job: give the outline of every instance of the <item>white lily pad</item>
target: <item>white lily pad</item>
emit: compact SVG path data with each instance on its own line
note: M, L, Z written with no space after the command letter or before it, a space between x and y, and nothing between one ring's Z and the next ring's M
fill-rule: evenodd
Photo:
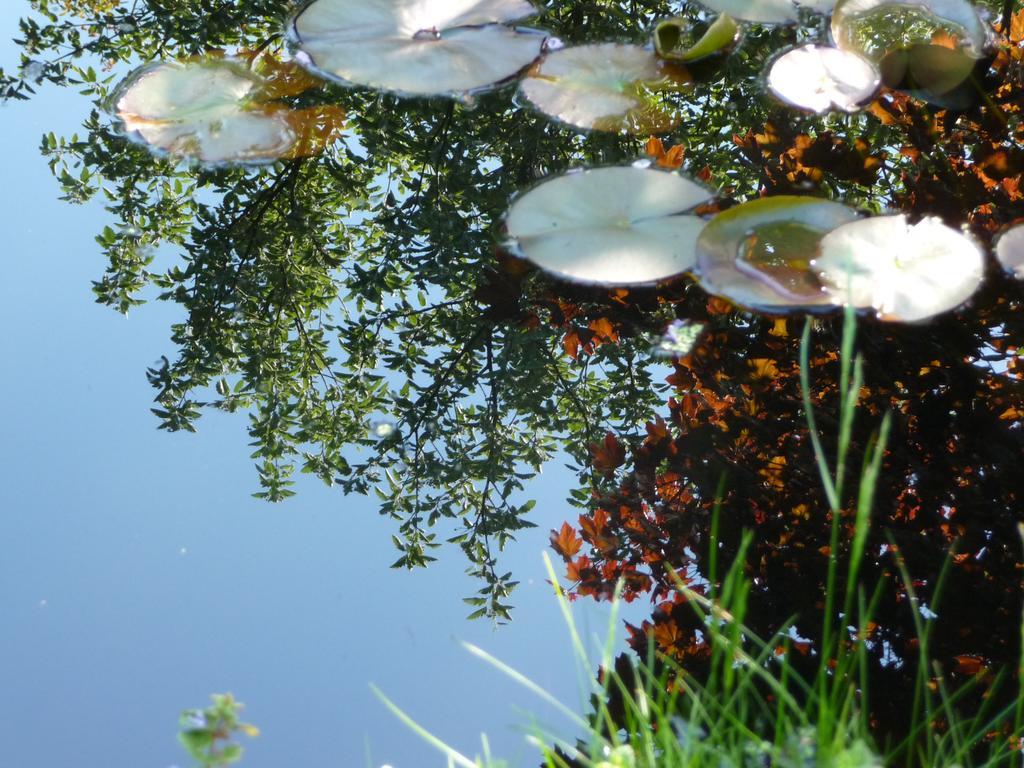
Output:
M1006 270L1010 272L1018 279L1024 279L1024 225L1019 224L1004 231L998 238L995 244L995 255L1001 266Z
M788 51L774 60L769 70L767 79L769 90L777 97L793 106L819 113L836 110L851 112L858 110L877 90L880 83L880 74L872 63L856 52L813 45L806 45Z
M784 24L799 21L801 7L820 13L828 13L835 4L837 0L808 0L804 3L793 0L700 0L701 4L708 8L731 16L737 19L765 24Z
M704 289L744 307L772 312L784 312L831 305L831 300L811 266L823 236L837 227L857 219L857 212L839 203L818 198L786 195L755 199L719 213L702 232L697 243L697 278Z
M537 10L526 0L314 0L295 16L289 28L298 52L295 57L317 74L340 82L412 95L459 95L488 88L514 77L540 55L545 37L538 32L521 30L499 24L532 15Z
M824 237L813 267L830 290L835 303L876 309L880 319L905 322L919 321L959 306L972 295L982 280L984 268L983 252L973 240L934 217L928 217L913 225L901 215L873 217L841 226Z
M286 155L300 140L289 121L287 110L267 107L253 101L264 81L239 62L225 59L212 59L205 61L160 63L146 66L132 73L117 88L112 98L113 110L127 135L145 144L153 150L210 164L269 161Z
M654 283L690 270L695 264L694 245L705 221L686 212L713 196L707 188L678 174L647 168L628 166L575 171L548 179L514 200L504 223L514 251L544 270L574 281L610 285Z
M689 90L693 80L682 66L658 58L654 53L639 46L615 43L602 43L564 48L552 51L532 67L520 84L520 92L541 111L553 118L579 128L642 134L667 132L682 121L681 111L662 101L665 94Z

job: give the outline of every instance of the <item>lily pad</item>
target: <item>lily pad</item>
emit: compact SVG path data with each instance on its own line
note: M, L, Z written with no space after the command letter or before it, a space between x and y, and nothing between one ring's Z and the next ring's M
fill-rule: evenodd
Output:
M296 15L289 27L299 60L317 74L336 81L410 95L460 95L489 88L513 78L540 55L545 37L536 31L516 29L499 23L513 21L536 13L534 6L523 0L314 0Z
M874 307L882 320L915 322L957 307L972 295L982 280L984 268L983 252L973 240L934 217L928 217L913 225L902 215L875 217L853 222L837 228L822 239L820 253L813 265L837 304L847 303L857 307Z
M289 154L301 139L290 122L286 109L259 103L263 80L239 62L228 59L212 59L207 61L165 62L148 65L133 72L118 86L112 97L113 111L128 136L146 145L153 150L210 164L271 161Z
M963 49L929 44L915 44L908 48L891 51L878 62L883 80L887 86L915 92L923 99L933 95L937 97L950 92L966 80L974 69L978 60Z
M694 245L705 221L686 212L713 196L707 188L680 175L649 168L628 166L579 170L548 179L514 200L504 222L513 250L546 271L574 281L610 285L653 283L689 271L695 264Z
M520 92L541 111L553 118L579 128L639 134L660 133L670 131L682 121L682 113L664 100L666 94L689 90L693 80L683 66L659 59L654 53L639 46L615 43L603 43L558 49L549 53L531 68L520 84Z
M832 20L832 35L838 47L859 52L879 66L884 83L890 87L913 90L917 97L929 100L951 91L967 79L984 50L988 39L987 30L974 6L966 0L842 0L836 7Z
M1024 279L1024 225L1019 224L1004 231L998 238L995 244L995 255L1001 266L1006 270L1010 272L1018 279Z
M696 61L728 50L734 46L741 33L740 26L730 15L722 13L701 33L691 20L683 17L670 19L660 22L656 27L653 40L658 55L668 60L687 62Z
M800 17L800 8L805 8L820 13L828 13L835 4L837 0L807 0L807 2L796 2L792 0L700 0L701 4L712 10L729 15L736 19L766 24L782 24L796 22Z
M831 31L836 44L844 48L856 50L876 61L892 50L908 48L916 44L931 44L937 34L948 35L976 57L981 56L988 37L986 29L975 7L967 0L841 0L835 6L831 23Z
M872 63L856 52L813 45L806 45L788 51L775 59L769 70L767 81L769 89L775 96L793 106L819 113L836 109L849 112L857 111L877 90L880 83L879 72Z
M788 311L827 306L832 302L811 266L821 240L826 233L857 218L857 212L839 203L812 197L796 196L775 196L752 200L718 214L701 233L697 243L697 278L706 291L745 307L772 312Z

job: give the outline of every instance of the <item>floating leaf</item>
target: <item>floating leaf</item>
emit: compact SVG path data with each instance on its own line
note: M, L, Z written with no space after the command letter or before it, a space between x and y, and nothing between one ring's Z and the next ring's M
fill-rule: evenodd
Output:
M155 63L136 70L119 85L112 98L113 108L127 135L145 144L152 149L210 164L269 161L282 157L293 149L300 138L290 122L285 107L256 103L263 81L237 61L226 59L212 59L201 61Z
M947 93L967 79L976 65L976 59L963 50L928 44L915 44L906 49L892 51L880 60L879 66L884 82L891 87L898 87L909 90L918 90L939 95Z
M1024 279L1024 225L1019 224L1004 231L998 238L995 244L995 255L1002 267L1013 274L1017 279Z
M688 90L693 82L689 74L683 67L659 59L651 52L638 46L614 43L602 43L558 49L549 53L530 70L520 85L521 93L541 111L553 118L580 128L633 133L661 133L671 130L682 121L682 113L665 102L665 95Z
M798 196L775 196L752 200L718 214L707 226L697 242L697 275L700 283L708 292L725 297L742 306L771 311L790 310L831 305L831 301L810 265L823 235L841 225L856 219L859 214L842 204L817 198Z
M836 109L849 112L855 111L875 93L879 85L879 72L872 63L856 52L813 45L807 45L790 50L777 58L769 69L768 86L771 92L780 99L794 106L820 113Z
M534 14L536 9L526 0L361 0L315 0L297 14L289 28L298 52L296 58L319 75L341 82L412 95L458 95L487 88L510 79L540 55L545 37L537 32L499 25Z
M975 8L965 0L846 0L837 4L832 20L832 36L840 48L859 52L879 66L883 81L887 86L914 90L919 97L930 100L950 91L967 79L982 54L987 41L987 31Z
M695 61L724 51L732 47L740 37L740 27L732 17L723 13L718 16L694 42L690 39L698 29L690 19L679 17L660 22L655 29L654 44L658 55L667 59L686 62Z
M575 171L546 180L514 201L506 217L507 232L519 254L546 270L571 280L604 284L631 284L653 282L683 273L694 266L694 244L705 221L684 213L712 196L706 188L677 174L653 169L628 166Z
M922 320L959 306L972 295L982 279L984 266L982 251L973 240L934 217L927 217L912 226L903 214L870 218L840 226L822 239L819 256L814 260L814 268L831 291L834 303L849 303L855 307L875 307L881 319L906 322Z
M908 48L916 44L935 44L937 37L945 38L946 47L964 46L979 58L987 42L987 31L975 7L966 0L840 0L835 7L831 24L833 38L840 47L857 50L876 61L891 50Z
M821 13L827 13L835 4L835 0L810 0L798 3L793 0L701 0L702 4L708 8L738 19L766 24L790 23L799 20L799 9L804 8Z

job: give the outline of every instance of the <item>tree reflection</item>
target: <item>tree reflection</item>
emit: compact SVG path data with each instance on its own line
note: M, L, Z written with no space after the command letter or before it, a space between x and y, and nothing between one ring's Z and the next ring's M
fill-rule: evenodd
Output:
M79 137L46 136L42 147L70 202L103 196L112 219L98 237L109 264L94 286L98 301L124 312L151 298L181 307L165 358L149 372L161 428L192 431L207 408L246 413L262 496L275 502L290 496L296 468L355 493L378 493L381 511L397 521L398 567L423 566L446 540L461 547L483 586L470 600L475 614L507 618L514 577L499 568L499 550L531 521L524 485L556 452L566 451L579 468L581 486L568 492L584 513L557 532L554 542L580 595L603 597L623 577L628 597L651 596L655 613L633 636L698 670L703 650L691 612L673 595L667 567L695 576L706 572L709 515L721 489L720 559L734 555L744 527L757 533L746 566L755 583L747 623L765 634L793 615L810 659L821 623L829 522L804 423L797 364L800 320L746 314L683 280L652 288L604 290L557 283L496 247L502 215L514 193L568 167L629 162L644 154L646 138L578 133L511 102L509 89L465 102L414 100L313 82L273 94L284 107L321 115L345 113L344 137L316 154L257 168L201 169L158 158L121 136L100 108L90 114ZM1022 384L1016 344L1024 331L1021 285L995 271L968 306L921 327L861 320L858 345L866 375L849 463L854 474L881 413L896 413L863 572L865 585L883 582L871 640L878 686L892 686L887 718L907 709L899 694L916 661L908 592L894 574L894 557L902 558L936 622L932 648L948 672L967 676L1014 662L1018 654L1020 477L1024 471ZM686 119L653 154L722 190L705 215L758 194L816 194L879 212L884 206L965 226L984 243L1024 213L1021 190L1021 48L1007 44L975 70L976 98L952 112L887 90L863 114L821 118L788 112L761 91L760 70L771 54L803 37L799 28L751 28L735 53L692 65L694 91L671 95ZM141 59L186 57L236 47L282 58L280 3L133 2L40 3L36 20L22 22L25 79L0 73L8 97L27 96L37 79L84 87L100 106L114 83L93 68L103 62L120 76ZM550 2L535 23L567 41L644 41L655 20L671 15L668 3ZM826 446L835 443L839 320L815 320L810 377ZM677 317L707 326L695 349L666 375L650 341ZM945 593L936 600L936 577L953 551ZM849 540L850 499L843 499L842 546Z

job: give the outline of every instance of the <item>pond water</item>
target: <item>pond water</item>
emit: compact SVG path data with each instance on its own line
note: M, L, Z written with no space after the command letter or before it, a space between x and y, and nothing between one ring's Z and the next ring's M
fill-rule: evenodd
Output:
M1019 267L1018 221L1024 217L1022 17L999 38L1001 4L866 3L829 18L780 0L749 4L709 3L738 21L693 3L549 1L525 22L523 2L419 3L409 19L367 1L365 28L347 29L348 0L319 0L302 10L271 0L225 3L213 14L200 4L72 0L19 7L48 31L1 20L0 61L19 94L0 107L8 275L3 284L5 431L0 495L0 607L4 616L0 745L16 765L187 765L175 737L176 713L230 689L263 733L246 745L245 765L421 766L442 761L371 694L371 681L433 732L471 755L486 730L494 753L522 766L538 763L521 730L533 717L576 736L551 708L465 652L458 639L484 647L583 713L595 666L578 670L541 558L550 554L587 635L605 633L615 582L624 592L618 650L655 648L697 676L706 668L707 636L673 587L672 568L701 592L714 565L739 557L752 586L746 622L764 637L793 618L808 670L818 663L822 616L848 597L842 582L825 595L833 546L845 557L864 532L858 588L875 595L868 655L871 687L889 693L871 709L881 736L907 727L917 646L914 609L931 623L932 657L952 680L990 679L1019 659L1024 387L1016 349L1024 328ZM889 418L869 531L857 520L858 481ZM853 307L862 380L850 381L841 304ZM812 433L833 469L845 457L846 482L821 483ZM856 392L853 424L843 422L839 400Z
M95 303L90 288L103 258L93 236L112 219L97 202L78 207L63 203L37 146L43 133L73 134L88 111L88 101L70 89L43 87L29 104L7 104L0 112L0 135L10 152L2 195L9 249L0 313L12 333L4 334L2 390L7 418L0 453L5 469L0 498L0 533L6 552L0 560L0 610L5 618L0 643L0 739L7 762L33 768L63 765L184 766L189 762L175 738L179 711L208 703L211 692L231 691L246 704L245 716L263 731L246 745L245 765L419 766L436 763L436 752L394 718L368 688L372 682L454 746L470 754L480 751L480 733L486 733L494 751L529 766L528 713L572 732L558 712L466 651L460 642L472 642L537 680L572 707L580 707L583 685L557 605L551 596L542 559L550 527L575 514L562 497L573 476L554 463L531 486L548 508L505 554L503 562L521 582L515 593L516 622L496 630L488 620L469 622L462 598L479 588L457 557L443 558L427 571L393 570L392 528L368 497L346 496L304 477L299 497L282 506L251 498L255 482L242 425L234 416L212 414L195 435L155 431L145 369L167 348L167 328L181 313L158 303L126 319ZM576 608L582 628L604 636L608 606L580 602ZM14 18L3 18L3 62L17 61ZM42 301L53 301L51 312L38 312Z

